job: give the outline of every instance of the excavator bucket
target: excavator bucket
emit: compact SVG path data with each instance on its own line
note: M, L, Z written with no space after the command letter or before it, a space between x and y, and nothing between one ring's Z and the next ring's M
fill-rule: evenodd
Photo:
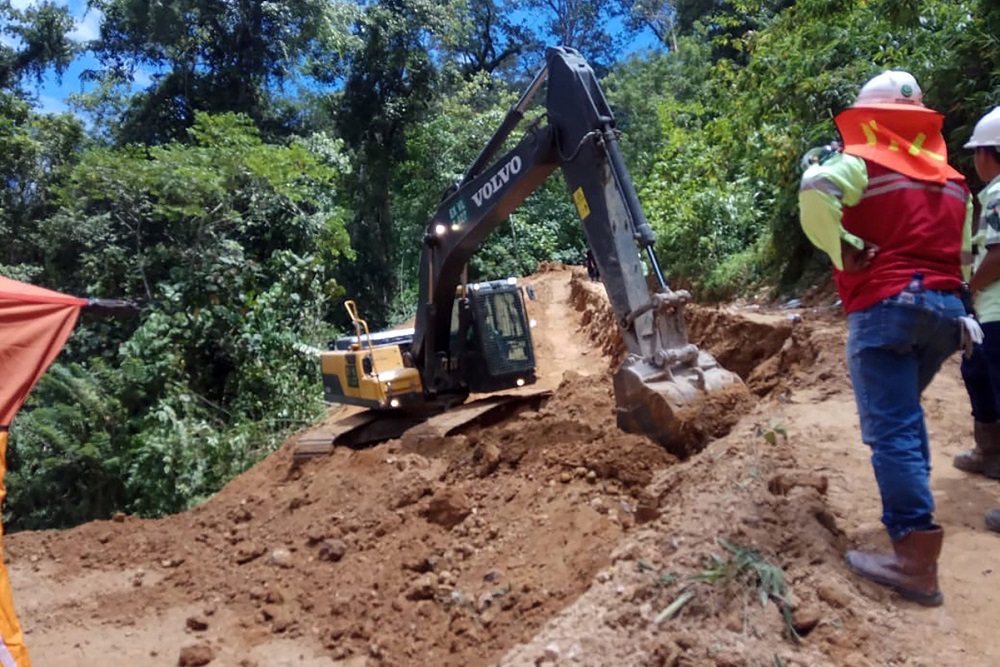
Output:
M627 345L631 350L613 377L616 404L617 424L622 430L647 436L680 458L685 458L699 449L702 443L692 441L690 435L699 429L686 428L690 420L697 418L711 394L733 387L738 391L748 391L739 375L723 368L713 356L688 341L683 310L690 297L687 291L672 292L664 286L659 292L652 294L649 303L629 318L623 332Z
M617 424L623 431L646 435L672 453L683 459L692 454L695 443L689 442L683 431L685 411L695 410L712 392L743 384L739 376L720 367L710 355L700 351L697 365L682 366L666 371L653 365L638 357L628 358L613 376L613 382L616 401Z

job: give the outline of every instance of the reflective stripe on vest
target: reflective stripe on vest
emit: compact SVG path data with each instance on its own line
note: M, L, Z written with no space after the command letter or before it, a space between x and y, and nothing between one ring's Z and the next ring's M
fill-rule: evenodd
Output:
M862 200L903 189L916 190L925 190L933 192L942 192L946 195L954 197L964 203L966 196L964 189L955 182L950 181L943 185L929 183L912 180L900 175L878 177L869 182L869 187L862 196Z

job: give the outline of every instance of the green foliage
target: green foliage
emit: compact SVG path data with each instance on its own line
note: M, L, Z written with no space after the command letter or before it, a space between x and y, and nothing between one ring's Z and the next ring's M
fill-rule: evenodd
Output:
M11 444L8 450L8 473L5 480L8 496L4 504L4 524L7 529L34 529L69 526L98 517L107 517L115 510L123 506L126 498L122 464L114 445L128 432L128 413L114 395L116 376L113 370L98 362L88 369L76 364L53 366L41 379L11 428Z
M153 3L143 0L94 0L89 4L103 13L101 37L93 47L102 61L102 69L90 75L111 83L136 80L138 76L156 73L148 87L128 100L127 111L113 132L123 142L160 143L183 138L197 111L244 113L263 129L281 134L294 121L282 102L284 84L306 74L330 78L341 72L340 60L355 45L347 29L357 12L355 3L325 0L286 0L280 3L266 0L177 0Z
M22 78L32 77L38 84L51 66L59 77L66 71L77 49L67 37L73 28L73 20L66 6L60 6L50 0L30 5L22 9L15 8L11 0L0 0L0 91L10 90L18 85Z
M724 296L747 286L747 275L760 279L780 274L785 282L795 281L806 270L813 251L798 226L797 187L801 172L797 161L807 149L836 136L831 118L850 104L861 84L882 69L901 66L923 80L924 75L954 58L954 42L940 35L957 35L968 20L969 3L922 2L919 20L907 24L893 21L898 1L845 3L811 0L791 4L755 0L731 3L732 9L714 16L712 31L681 38L675 58L679 66L668 87L678 91L661 102L664 143L642 195L658 233L665 266L705 295Z
M0 182L0 193L0 264L21 264L24 268L16 271L20 275L29 275L39 270L42 259L37 249L38 241L37 221L51 214L56 206L55 187L62 183L78 159L78 152L84 141L83 127L79 120L69 115L40 115L32 112L26 102L9 93L0 92Z
M141 299L148 304L140 320L134 324L84 323L69 347L69 357L81 360L69 370L57 366L19 420L12 437L18 455L12 465L11 516L14 527L69 523L120 508L151 515L178 510L207 496L279 443L284 434L318 417L322 408L317 362L295 350L299 342L319 343L328 302L340 294L327 271L350 252L342 213L334 201L342 161L338 143L320 136L279 146L264 143L247 117L198 114L188 142L152 148L91 149L73 169L61 190L62 206L42 232L50 273L68 291Z
M394 213L389 203L391 182L398 164L406 159L406 131L421 119L430 101L436 74L427 46L428 38L444 21L446 6L421 0L380 0L367 6L353 29L362 44L350 58L350 73L339 96L335 115L336 127L352 154L353 170L345 185L355 214L349 224L352 246L365 246L367 251L351 264L343 266L339 276L346 288L363 304L370 322L376 327L386 322L395 290L393 270L400 260L400 248L394 228Z

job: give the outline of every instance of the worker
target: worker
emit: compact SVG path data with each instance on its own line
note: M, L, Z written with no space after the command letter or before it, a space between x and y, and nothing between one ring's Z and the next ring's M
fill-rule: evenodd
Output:
M599 280L599 270L594 256L592 250L588 249L585 255L585 263L590 281L595 282Z
M981 206L975 246L974 270L969 286L984 334L983 343L975 347L973 357L963 360L962 373L973 409L975 449L955 456L954 465L961 470L1000 479L1000 403L997 399L1000 394L1000 107L996 107L980 119L965 147L974 149L974 165L978 176L986 185L978 195ZM985 519L988 528L1000 533L1000 510L990 510Z
M920 396L945 361L964 341L971 345L981 335L958 294L963 283L962 252L971 248L972 196L961 174L949 165L942 130L943 116L924 105L918 81L908 72L888 69L865 83L852 106L834 118L841 140L836 149L821 152L803 174L799 195L801 224L810 241L829 256L834 266L834 280L848 318L847 360L859 414L862 440L871 447L871 459L882 502L882 521L892 542L892 554L847 551L848 565L863 578L894 588L907 598L930 607L943 602L937 576L937 564L943 541L943 529L933 521L934 501L930 486L930 450Z

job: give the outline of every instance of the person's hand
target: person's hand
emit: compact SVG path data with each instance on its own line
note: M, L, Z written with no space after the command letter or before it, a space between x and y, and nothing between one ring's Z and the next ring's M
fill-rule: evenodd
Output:
M879 247L866 241L863 249L859 249L841 239L841 250L843 266L843 271L850 273L860 271L868 268L879 250Z
M963 316L958 319L961 327L961 346L963 350L963 356L966 358L971 358L974 352L975 345L981 344L984 339L984 334L979 324L975 318L970 316Z

